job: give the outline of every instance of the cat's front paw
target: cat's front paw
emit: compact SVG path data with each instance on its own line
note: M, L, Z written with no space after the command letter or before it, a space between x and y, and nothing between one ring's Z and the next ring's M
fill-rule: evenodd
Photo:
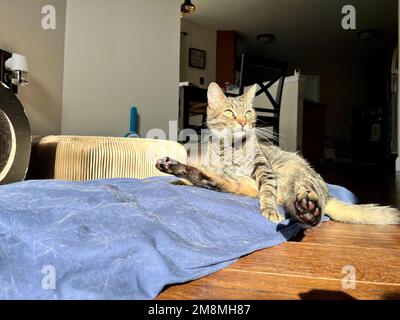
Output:
M276 209L263 209L262 211L261 209L261 214L267 219L271 221L271 222L278 223L282 222L284 219L279 213Z
M164 173L171 174L173 175L177 173L177 171L182 165L182 164L175 160L170 158L171 157L165 157L163 158L158 160L155 166L160 171Z

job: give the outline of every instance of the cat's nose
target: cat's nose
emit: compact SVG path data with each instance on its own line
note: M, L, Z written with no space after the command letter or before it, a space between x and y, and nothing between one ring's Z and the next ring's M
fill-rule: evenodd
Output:
M242 116L238 116L237 119L237 120L242 127L243 127L247 124L247 120L246 118Z

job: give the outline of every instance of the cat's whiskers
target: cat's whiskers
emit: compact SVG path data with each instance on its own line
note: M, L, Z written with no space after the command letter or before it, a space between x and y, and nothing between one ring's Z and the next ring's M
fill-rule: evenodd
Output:
M280 141L280 135L273 132L264 127L262 128L256 128L256 135L261 137L271 142L270 139L273 141L278 142Z
M269 130L267 126L263 127L257 127L256 129L265 131L270 134L275 138L281 138L285 135L278 133L277 133L270 129ZM270 124L262 120L258 119L257 120L257 121L263 124L270 126Z

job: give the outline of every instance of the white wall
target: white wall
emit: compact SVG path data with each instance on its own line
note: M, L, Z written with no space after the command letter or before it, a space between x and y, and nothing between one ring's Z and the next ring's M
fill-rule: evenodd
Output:
M168 120L178 120L178 99L180 23L179 10L180 0L154 0L150 1L136 0L67 0L67 11L65 45L64 89L62 121L62 134L121 136L129 130L129 112L131 104L138 107L140 119L139 131L142 136L152 128L168 129Z
M61 128L63 73L64 47L65 17L65 0L0 0L0 48L7 51L23 54L28 57L30 84L26 87L20 88L18 96L26 110L31 126L33 134L60 134ZM56 7L56 30L46 31L42 29L41 23L43 16L41 12L42 7L49 4Z
M181 24L181 31L188 34L185 36L181 36L181 47L180 70L180 81L189 81L201 87L206 88L210 82L216 81L216 57L217 35L217 31L188 21L183 16ZM189 48L194 48L206 51L206 68L205 70L189 67ZM200 85L200 77L204 77L204 85Z

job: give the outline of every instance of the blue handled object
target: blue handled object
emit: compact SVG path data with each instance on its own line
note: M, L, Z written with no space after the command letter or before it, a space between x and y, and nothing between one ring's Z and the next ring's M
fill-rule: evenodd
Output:
M125 137L138 138L139 136L137 132L137 108L133 106L131 109L130 120L130 133L129 131L126 135L125 133Z

